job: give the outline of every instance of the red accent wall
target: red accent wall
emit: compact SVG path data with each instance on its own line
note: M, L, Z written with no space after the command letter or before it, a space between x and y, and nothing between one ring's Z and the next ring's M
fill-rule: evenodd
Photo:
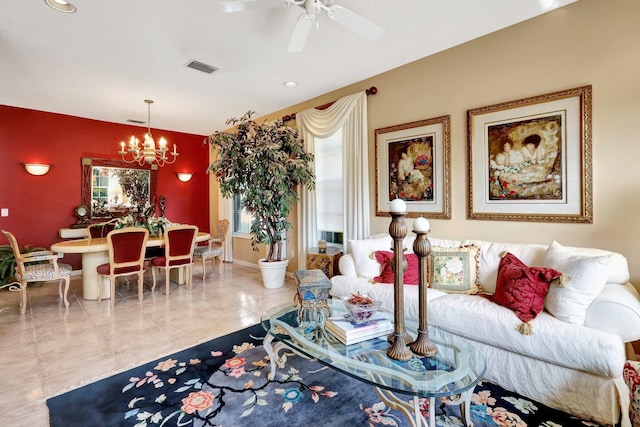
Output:
M133 134L142 139L145 128L0 105L0 208L8 208L9 217L0 217L0 229L11 231L16 237L20 245L30 244L47 248L61 239L58 234L59 228L67 228L76 221L74 210L81 202L81 157L98 157L118 160L119 141L127 139ZM171 146L176 143L180 155L175 163L158 169L157 195L166 197L166 217L175 222L195 224L203 231L209 231L209 179L207 174L209 146L202 143L205 136L151 129L156 140L163 136ZM44 163L53 165L48 173L42 176L33 176L24 171L23 163ZM72 264L74 269L81 269L80 255L65 254L64 262ZM176 172L193 172L193 178L184 184L177 179ZM7 244L6 238L0 234L0 244Z

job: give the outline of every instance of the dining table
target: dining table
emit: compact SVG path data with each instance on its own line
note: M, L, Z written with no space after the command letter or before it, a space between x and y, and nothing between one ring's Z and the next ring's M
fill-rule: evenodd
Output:
M50 248L52 252L71 254L81 254L82 262L82 271L83 299L88 300L97 300L99 296L99 278L97 272L98 266L109 262L108 242L106 237L101 237L97 238L85 238L62 241L54 244ZM163 236L150 236L147 242L147 248L160 247L164 246L165 241ZM196 242L202 242L206 241L210 238L210 234L205 232L199 232L196 238ZM110 286L103 286L102 299L106 299L110 298ZM184 277L175 277L177 283L182 284L186 283Z

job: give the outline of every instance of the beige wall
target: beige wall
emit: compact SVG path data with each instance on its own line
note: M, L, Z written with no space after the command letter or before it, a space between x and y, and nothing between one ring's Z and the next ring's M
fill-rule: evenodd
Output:
M372 86L378 87L377 95L368 97L368 110L372 233L388 231L389 218L375 216L375 200L374 129L449 114L451 118L452 219L448 220L431 220L432 237L457 239L480 239L507 242L533 242L547 244L555 239L564 245L597 247L621 252L628 258L633 282L640 286L640 253L634 248L640 237L640 222L635 218L640 204L640 170L636 165L640 155L640 132L636 129L640 122L640 31L640 0L581 0L573 4L528 21L418 61L268 116L272 118L321 104ZM593 86L593 224L562 224L466 220L467 185L466 172L466 110L589 84ZM235 254L242 260L243 254L239 252Z

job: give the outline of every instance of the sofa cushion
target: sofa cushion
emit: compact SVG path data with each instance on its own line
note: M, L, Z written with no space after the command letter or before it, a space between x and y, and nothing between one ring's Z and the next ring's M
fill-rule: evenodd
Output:
M394 253L390 251L375 251L375 257L381 268L381 272L379 276L374 277L374 281L380 283L394 283L394 272L392 266L392 262L394 255ZM418 259L416 255L412 253L404 254L407 264L407 268L403 275L403 284L417 285L419 276L418 267Z
M602 291L606 283L608 265L611 260L611 255L581 255L569 248L565 248L555 241L548 248L543 261L544 266L558 270L566 277L562 280L556 280L552 282L545 303L545 308L553 315L559 319L569 323L580 325L584 324L587 309L590 305Z
M562 274L558 271L551 268L529 267L508 251L500 261L495 293L490 298L493 302L513 310L517 317L525 323L519 331L523 333L531 333L528 322L535 318L544 308L545 298L549 289L550 281L557 278Z
M620 377L625 358L625 347L620 337L606 332L561 321L544 311L531 321L536 333L532 335L523 335L517 330L520 320L515 317L510 309L503 307L477 295L449 294L428 302L429 326L440 328L457 335L511 352L579 371L610 377Z
M456 248L445 248L436 246L432 246L430 255L429 288L438 289L448 293L468 293L473 294L477 293L481 290L478 284L478 262L480 254L479 248L474 245L469 245Z

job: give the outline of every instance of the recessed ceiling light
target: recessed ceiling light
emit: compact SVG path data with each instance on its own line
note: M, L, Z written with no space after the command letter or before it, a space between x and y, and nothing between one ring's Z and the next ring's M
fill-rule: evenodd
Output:
M68 13L72 13L76 11L76 7L71 4L63 0L45 0L45 3L52 8L58 11Z
M293 81L287 81L283 83L284 86L288 88L294 88L298 86L298 83Z

